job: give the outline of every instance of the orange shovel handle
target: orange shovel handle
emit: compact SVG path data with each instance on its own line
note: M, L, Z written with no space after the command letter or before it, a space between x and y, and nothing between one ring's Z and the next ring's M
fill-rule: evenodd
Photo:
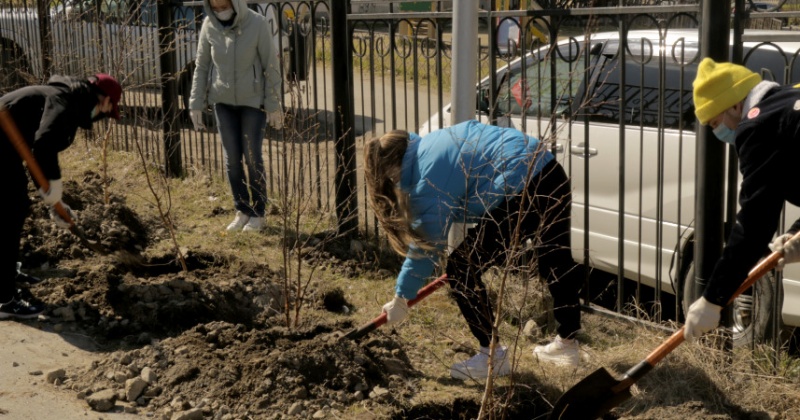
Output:
M779 261L783 256L782 252L773 252L762 260L749 272L747 277L731 297L727 303L730 304L740 295L749 288L753 286L757 280L765 275L776 267ZM664 358L668 354L684 341L684 326L677 331L668 339L655 349L647 356L646 360L649 364L654 365ZM800 232L793 236L790 240L800 240Z

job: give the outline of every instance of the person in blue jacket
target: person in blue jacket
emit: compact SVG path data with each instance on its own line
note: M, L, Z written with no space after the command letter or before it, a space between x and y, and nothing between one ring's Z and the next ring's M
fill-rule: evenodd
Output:
M418 291L432 274L447 245L448 232L453 223L475 224L465 232L465 238L447 257L445 271L456 302L472 333L480 343L480 350L473 358L452 365L451 376L458 379L481 379L489 376L489 360L495 376L507 375L511 369L506 347L497 345L498 339L492 306L481 276L491 266L515 263L506 259L529 239L534 242L539 272L546 280L554 301L554 315L559 324L558 335L552 343L534 348L534 356L547 362L575 365L579 362L579 347L575 336L580 327L579 293L584 278L571 256L570 243L571 186L567 175L552 153L538 140L515 129L487 125L471 120L422 136L397 129L367 142L364 152L364 168L369 201L392 248L406 257L396 282L395 297L383 307L389 326L407 319L409 311L407 301L416 297Z

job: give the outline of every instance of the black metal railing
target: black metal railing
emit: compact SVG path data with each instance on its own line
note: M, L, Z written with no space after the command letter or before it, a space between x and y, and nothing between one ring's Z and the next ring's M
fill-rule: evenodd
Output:
M574 187L573 242L575 259L610 276L613 286L588 287L584 298L605 303L620 312L647 315L653 319L679 318L688 297L684 292L692 271L695 164L694 121L691 86L699 56L700 9L697 1L618 1L608 2L540 2L529 10L479 12L476 118L496 124L511 125L548 143L569 171ZM396 127L422 133L449 125L452 2L424 2L400 0L381 2L350 0L345 22L350 45L334 45L331 24L337 20L328 0L288 1L249 1L251 7L268 18L281 54L287 127L282 130L267 129L265 147L269 195L303 197L319 211L340 211L342 167L359 168L364 141ZM170 6L171 24L159 32L158 2L151 0L18 1L0 0L0 90L5 91L28 84L45 82L51 73L86 75L101 71L117 76L125 86L122 121L114 125L110 140L117 150L142 151L154 162L180 174L223 175L223 156L212 113L206 115L209 132L192 131L187 112L198 32L205 14L200 1L176 2ZM744 63L781 83L800 83L797 47L789 48L800 24L800 1L784 0L762 10L750 2L741 27L781 29L770 34L745 32L740 48ZM753 301L754 292L740 302L739 338L755 338L762 325L760 306L777 304ZM366 204L363 187L356 188L358 229L369 238L378 238L379 229ZM347 51L348 75L334 72L335 51ZM343 107L334 94L346 78L352 107ZM174 67L172 74L161 74L163 60ZM787 320L800 324L800 315L789 310ZM352 136L354 147L340 147L345 136ZM175 125L165 130L165 118L174 114ZM786 278L800 280L800 274L787 270ZM342 132L341 122L351 122Z

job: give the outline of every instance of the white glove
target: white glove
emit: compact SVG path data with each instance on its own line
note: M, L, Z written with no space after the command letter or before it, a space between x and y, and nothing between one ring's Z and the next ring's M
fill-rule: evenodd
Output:
M64 229L68 229L71 227L71 223L68 222L61 217L56 210L55 206L51 206L49 212L51 220L59 227ZM66 211L69 215L74 224L75 220L74 215L69 206L68 206L62 202L61 204Z
M267 115L267 119L270 126L275 129L279 130L284 127L284 123L283 112L280 110L276 111L270 112Z
M63 184L61 179L56 179L54 180L49 180L49 190L45 192L42 188L39 188L39 192L42 198L45 205L52 206L58 202L61 201L63 193Z
M782 270L785 264L795 263L800 261L800 241L794 240L789 240L792 238L793 234L786 233L775 238L769 246L770 249L775 252L780 252L784 255L778 261L776 268L778 270Z
M405 320L409 314L409 309L406 299L396 295L393 300L387 303L383 306L383 310L387 315L387 320L386 325L389 326L395 325Z
M203 121L203 110L190 110L189 112L190 118L196 131L201 131L207 129Z
M690 342L715 328L719 325L722 307L718 305L709 302L703 296L694 302L689 308L686 318L684 332L684 337L686 341Z

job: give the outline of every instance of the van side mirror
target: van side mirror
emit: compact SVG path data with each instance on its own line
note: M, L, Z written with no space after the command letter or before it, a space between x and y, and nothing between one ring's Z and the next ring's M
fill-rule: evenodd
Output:
M484 87L479 90L476 96L477 100L476 109L480 112L488 114L490 111L489 92L488 87Z

